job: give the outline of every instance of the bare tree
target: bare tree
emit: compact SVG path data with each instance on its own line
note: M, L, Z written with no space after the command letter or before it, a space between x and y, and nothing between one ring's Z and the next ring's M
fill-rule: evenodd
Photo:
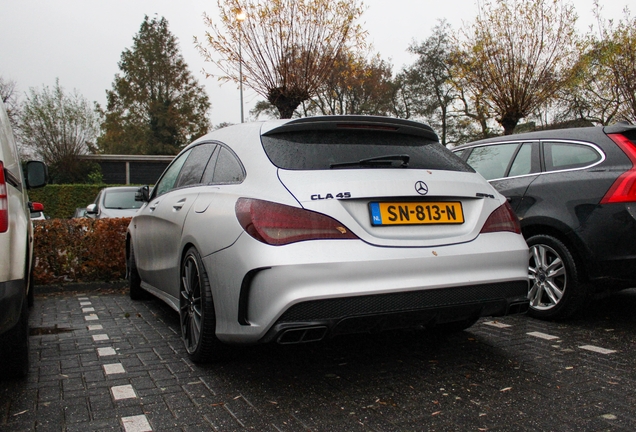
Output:
M599 23L601 39L595 44L603 53L602 59L611 77L611 84L618 90L621 100L618 117L636 124L636 17L631 17L627 8L624 12L624 19L617 22L603 20L600 15L600 10L597 3L596 11Z
M79 160L78 156L88 153L94 146L98 130L98 123L97 116L89 102L76 91L67 94L56 79L55 87L51 89L45 86L40 90L33 88L29 90L20 116L19 137L22 143L32 149L48 164L52 179L56 182L63 183L83 181L91 168Z
M20 111L20 105L17 92L17 86L14 80L6 80L0 76L0 97L5 106L9 120L14 130L18 127L18 119Z
M364 32L356 22L362 13L362 1L355 0L217 0L221 19L217 25L209 15L204 15L204 21L210 29L202 41L195 39L195 44L204 58L218 66L225 75L222 79L240 82L240 74L246 85L265 98L278 109L281 118L291 118L294 111L300 104L315 95L319 87L331 71L334 61L351 41L361 45ZM237 21L237 12L244 12L244 22Z
M537 108L545 105L551 100L570 78L570 66L576 59L578 37L575 28L577 16L572 5L560 0L486 0L482 5L479 15L473 23L464 28L461 46L466 57L463 78L471 91L483 94L484 99L497 114L497 120L504 129L505 134L511 134L520 119L532 114Z

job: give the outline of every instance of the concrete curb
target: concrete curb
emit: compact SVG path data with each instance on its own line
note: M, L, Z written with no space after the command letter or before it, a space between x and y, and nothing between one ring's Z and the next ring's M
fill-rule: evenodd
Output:
M36 295L58 294L82 292L89 292L120 291L127 287L127 280L117 280L119 281L99 282L77 283L51 284L49 285L36 285L34 293Z

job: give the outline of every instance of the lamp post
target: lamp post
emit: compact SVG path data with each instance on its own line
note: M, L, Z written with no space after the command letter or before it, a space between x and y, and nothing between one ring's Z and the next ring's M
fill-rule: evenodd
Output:
M243 92L242 64L241 40L242 42L242 31L240 27L242 22L245 20L246 16L245 12L242 9L237 12L236 17L239 27L239 74L240 96L240 111L241 122L242 124L244 121Z

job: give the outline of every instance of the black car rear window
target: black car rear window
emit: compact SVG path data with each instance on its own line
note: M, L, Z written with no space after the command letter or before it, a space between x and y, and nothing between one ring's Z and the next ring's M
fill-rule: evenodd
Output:
M314 130L312 131L294 131L262 136L262 142L266 153L274 165L282 169L297 170L330 170L334 164L347 164L366 159L397 155L409 155L408 169L427 169L469 172L475 171L438 142L424 137L377 130L370 131L364 130ZM362 165L358 168L369 168L369 165ZM357 166L346 166L353 169Z

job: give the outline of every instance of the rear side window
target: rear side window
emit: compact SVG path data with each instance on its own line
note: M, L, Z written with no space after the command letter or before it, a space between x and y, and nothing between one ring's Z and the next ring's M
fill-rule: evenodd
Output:
M176 187L180 187L197 184L201 183L201 179L205 168L212 154L216 147L216 144L210 144L206 143L194 147L186 161L182 167Z
M225 147L220 145L216 157L213 156L207 166L203 175L202 184L237 184L242 182L245 177L245 172L241 164L235 155Z
M587 145L572 143L548 142L543 142L546 171L550 171L579 168L591 165L601 160L601 155L593 148Z
M366 159L388 156L405 155L409 156L408 169L433 169L453 171L474 172L469 166L438 142L422 137L375 130L316 130L312 131L297 131L261 136L264 149L272 163L279 168L293 170L329 170L333 165L354 163ZM369 168L369 165L347 165L347 168Z

